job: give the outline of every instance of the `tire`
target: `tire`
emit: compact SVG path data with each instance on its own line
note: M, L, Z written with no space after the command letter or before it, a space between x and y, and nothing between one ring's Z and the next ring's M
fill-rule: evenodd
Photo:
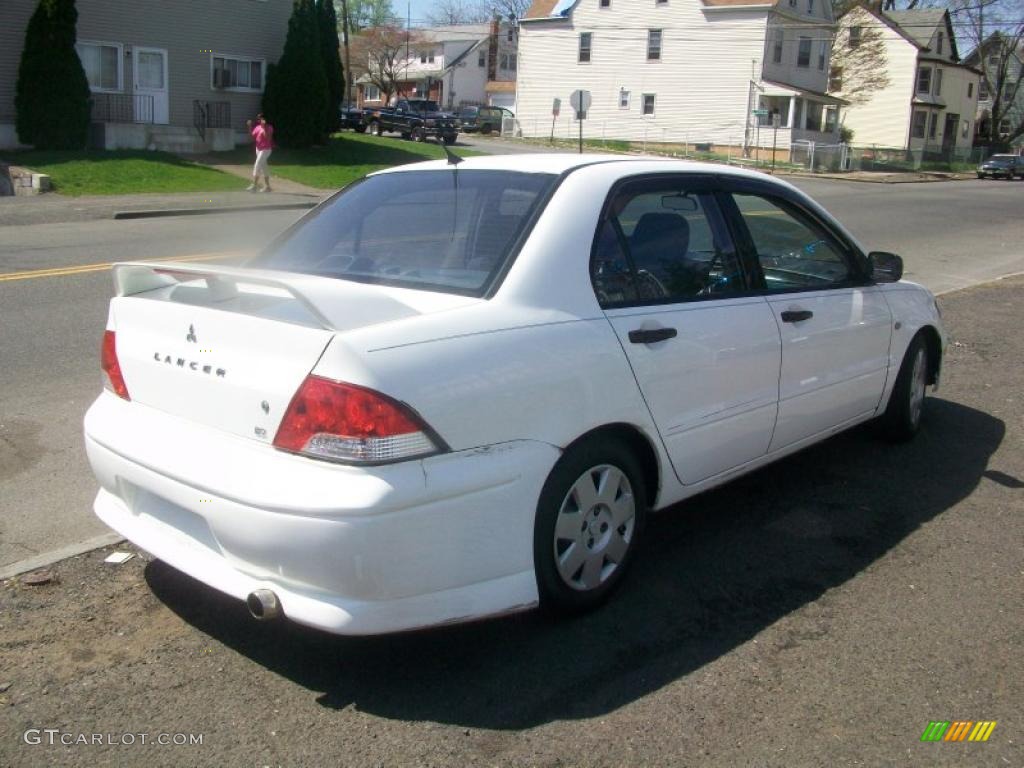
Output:
M534 531L534 561L541 607L553 614L576 614L595 608L605 601L621 582L635 553L643 531L647 505L641 470L634 455L620 443L593 440L573 447L562 456L545 482L538 505Z
M455 136L443 136L443 143L448 146L454 145L456 143L457 137Z
M927 386L929 363L929 357L923 334L918 334L910 343L904 357L887 407L878 424L882 436L889 441L896 443L910 441L920 429Z
M984 179L985 177L985 175L981 173L978 173L977 176L980 179Z
M369 134L377 136L382 136L382 130L379 121L374 121L369 124Z
M485 135L489 135L493 130L491 124L484 124L481 128L481 133Z
M367 126L363 125L358 125L360 126L356 126L354 130L358 133L365 133L367 129Z
M416 142L425 142L425 134L423 128L414 128L411 134L412 140Z
M409 140L411 136L411 132L404 132L400 134L400 135L403 140Z

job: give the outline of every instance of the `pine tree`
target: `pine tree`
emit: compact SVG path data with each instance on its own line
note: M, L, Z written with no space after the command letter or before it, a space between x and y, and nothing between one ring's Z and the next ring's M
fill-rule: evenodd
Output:
M339 109L344 96L344 74L339 52L338 23L333 0L318 0L318 19L321 59L324 66L328 92L324 128L328 133L338 130L339 124Z
M316 7L313 0L295 0L283 53L276 65L268 67L267 80L263 100L263 112L274 128L275 141L283 147L308 147L323 138L326 115L328 86L321 59Z
M77 14L74 0L41 0L28 25L17 78L15 99L17 132L20 141L40 149L80 149L86 145L90 118L90 88L75 47Z

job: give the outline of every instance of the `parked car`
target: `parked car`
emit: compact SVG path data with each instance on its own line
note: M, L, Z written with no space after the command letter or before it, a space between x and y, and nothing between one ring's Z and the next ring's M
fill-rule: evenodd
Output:
M459 110L458 117L462 124L462 130L467 133L478 131L487 135L493 131L501 131L503 118L515 116L510 110L501 107L467 106Z
M1024 179L1024 158L1016 155L1004 154L998 154L990 157L981 164L977 170L978 179L986 177L1012 179L1015 175Z
M343 104L340 109L340 127L343 129L351 129L363 134L367 130L366 111L353 105L345 105Z
M786 182L746 170L688 162L589 155L516 155L427 162L374 173L321 204L245 267L155 263L119 263L101 354L107 386L84 418L87 455L100 486L94 510L105 523L170 565L246 603L257 619L278 616L340 634L373 634L455 622L542 606L569 613L597 606L619 585L638 550L646 516L868 420L894 441L911 439L922 423L927 384L938 384L946 339L933 295L904 280L899 256L866 250L818 204Z
M380 136L387 132L396 132L401 134L403 138L423 141L428 138L435 138L449 145L454 144L462 127L457 118L452 114L441 111L435 101L419 99L403 99L396 102L395 107L372 111L366 118L370 133Z

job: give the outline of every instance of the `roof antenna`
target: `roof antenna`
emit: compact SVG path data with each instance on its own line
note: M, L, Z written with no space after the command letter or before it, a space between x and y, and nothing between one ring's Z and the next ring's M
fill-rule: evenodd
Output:
M446 154L448 163L450 165L456 166L463 161L463 159L450 150L446 144L442 144L442 148L443 148Z

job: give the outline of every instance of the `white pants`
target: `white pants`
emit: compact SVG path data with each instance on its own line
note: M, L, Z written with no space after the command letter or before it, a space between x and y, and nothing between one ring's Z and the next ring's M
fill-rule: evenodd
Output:
M266 149L264 150L258 150L255 163L253 170L253 178L255 179L262 174L265 178L269 180L269 174L268 163L272 150L270 149Z

